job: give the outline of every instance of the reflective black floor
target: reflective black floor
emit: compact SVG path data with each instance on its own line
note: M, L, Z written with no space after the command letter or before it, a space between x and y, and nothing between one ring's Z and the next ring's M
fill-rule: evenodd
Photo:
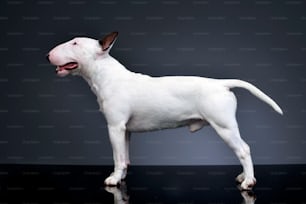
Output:
M104 186L103 181L106 176L111 172L112 168L107 166L51 166L23 165L0 165L0 203L23 203L25 204L42 203L64 204L73 203L96 204L101 203L156 203L208 203L212 204L233 203L301 203L306 203L306 165L280 166L255 166L257 182L253 192L240 192L236 186L234 179L241 169L239 166L173 166L169 167L161 166L144 166L146 167L134 166L130 167L126 181L119 187L108 188Z

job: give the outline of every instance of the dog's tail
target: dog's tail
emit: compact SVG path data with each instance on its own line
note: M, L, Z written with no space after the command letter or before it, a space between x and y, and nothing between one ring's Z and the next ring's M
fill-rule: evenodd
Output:
M252 94L268 104L277 112L282 115L283 115L283 112L276 102L274 101L268 96L256 87L253 85L247 82L240 80L234 79L231 79L227 80L221 80L223 85L226 87L231 88L236 88L234 87L242 88L246 89L252 93Z

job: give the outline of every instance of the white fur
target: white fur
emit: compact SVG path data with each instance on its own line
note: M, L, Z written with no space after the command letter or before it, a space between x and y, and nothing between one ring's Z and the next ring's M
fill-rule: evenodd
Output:
M128 151L129 132L147 131L188 126L191 132L197 131L205 125L211 125L225 142L232 148L243 166L243 173L236 178L241 184L242 189L249 189L256 183L249 147L241 138L235 116L237 103L235 96L229 88L239 87L247 89L257 97L272 106L278 113L282 114L280 107L269 97L249 83L239 80L221 80L208 78L176 76L166 77L153 77L129 71L108 53L117 36L112 33L100 41L88 38L76 38L60 45L51 50L48 56L51 63L57 66L72 62L78 62L78 69L58 71L58 75L64 76L70 73L80 75L86 80L97 97L100 108L107 120L110 140L112 145L115 168L113 173L105 180L105 185L117 185L126 175L127 167L130 162Z

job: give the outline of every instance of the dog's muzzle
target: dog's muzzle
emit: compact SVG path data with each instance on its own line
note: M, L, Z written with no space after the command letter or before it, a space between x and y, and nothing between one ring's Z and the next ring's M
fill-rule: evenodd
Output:
M52 62L50 59L50 54L48 54L46 55L46 59L47 59L49 63L54 64L56 66L56 70L55 71L57 75L61 76L65 76L71 72L73 70L78 68L78 63L76 62L69 62L65 64L61 65L57 65L53 63Z

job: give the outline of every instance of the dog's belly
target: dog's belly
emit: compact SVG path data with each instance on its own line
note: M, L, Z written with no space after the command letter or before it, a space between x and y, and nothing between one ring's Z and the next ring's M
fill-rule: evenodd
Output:
M190 132L194 132L200 129L204 126L209 124L203 119L197 118L196 117L188 119L188 118L179 120L175 119L154 118L147 116L149 117L131 117L127 124L126 125L127 130L133 132L141 132L158 130L165 129L171 129L185 126L189 126Z
M190 124L190 122L189 120L183 121L155 121L143 119L142 120L132 119L127 122L126 127L128 131L137 132L151 131L165 129L183 127L181 126L186 126Z

